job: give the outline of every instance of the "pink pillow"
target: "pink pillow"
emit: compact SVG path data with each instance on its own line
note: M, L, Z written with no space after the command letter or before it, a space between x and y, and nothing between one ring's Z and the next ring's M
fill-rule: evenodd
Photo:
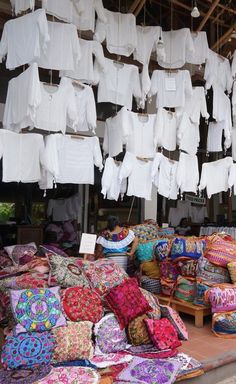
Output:
M131 320L152 310L151 306L149 304L140 290L138 286L137 280L134 278L129 278L125 280L120 285L111 289L109 293L105 296L105 300L111 309L114 313L120 325L120 328L123 329L128 325Z
M176 330L174 327L167 318L163 318L159 320L148 319L144 319L144 321L147 327L149 335L155 347L161 350L168 349L174 349L180 346L182 342L178 340L178 335Z
M161 312L161 316L168 319L174 327L178 333L179 339L184 340L188 340L188 332L184 323L179 315L176 310L175 310L169 306L163 305L161 305L160 308Z

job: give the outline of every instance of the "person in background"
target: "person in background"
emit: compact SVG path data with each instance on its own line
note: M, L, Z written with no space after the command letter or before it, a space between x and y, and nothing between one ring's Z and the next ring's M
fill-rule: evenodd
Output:
M191 231L191 227L188 225L188 221L187 218L182 218L180 221L179 225L175 228L175 232L180 235L185 236L189 235Z

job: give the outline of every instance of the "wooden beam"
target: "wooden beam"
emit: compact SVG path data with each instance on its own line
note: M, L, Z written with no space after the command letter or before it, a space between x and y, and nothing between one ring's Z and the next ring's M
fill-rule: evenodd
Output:
M219 2L218 7L230 13L236 14L236 9L234 9L220 3ZM207 3L212 3L212 1L210 0L206 0L209 2Z
M211 49L218 49L224 45L228 40L232 33L236 27L236 22L235 22L228 31L226 31L224 35L219 38L212 46Z
M133 13L139 4L140 2L140 0L134 0L134 1L128 11L128 13Z
M211 15L214 11L220 1L221 0L215 0L212 4L208 11L205 15L198 28L197 27L197 31L201 31L204 26L210 17Z
M135 17L137 17L141 11L146 2L146 0L141 0L138 6L134 12Z

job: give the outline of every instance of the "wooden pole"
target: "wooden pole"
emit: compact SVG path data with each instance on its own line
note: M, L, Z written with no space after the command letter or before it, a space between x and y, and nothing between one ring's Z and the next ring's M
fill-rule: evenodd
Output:
M221 0L215 0L213 4L211 6L208 11L205 15L198 28L197 27L197 31L201 31L204 26L210 17L211 15L214 11L220 1Z

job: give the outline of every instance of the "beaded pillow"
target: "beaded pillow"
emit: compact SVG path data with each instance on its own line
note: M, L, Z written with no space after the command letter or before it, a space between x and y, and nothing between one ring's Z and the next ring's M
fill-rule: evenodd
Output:
M80 267L80 266L75 263L77 261L76 258L66 258L58 255L50 254L49 253L48 258L51 270L50 273L49 286L52 278L56 279L58 285L65 287L80 286L89 288L90 286L88 281L86 277Z
M116 316L121 328L124 329L129 323L132 320L136 317L145 313L151 310L151 308L147 301L141 292L138 286L137 280L134 278L128 278L122 283L117 287L111 289L109 293L106 295L105 299L109 306Z
M128 338L131 344L134 345L150 344L151 342L147 329L147 328L143 320L148 318L148 316L147 315L143 315L137 317L129 323L127 331L128 335Z
M188 257L194 259L199 259L199 258L203 253L205 246L205 241L201 239L197 238L193 236L193 237L178 238L178 237L175 238L172 243L171 252L171 257L172 259L176 259L180 257Z
M21 290L10 290L11 304L14 316L17 323L15 330L17 334L21 332L33 332L31 331L40 332L49 330L54 327L58 327L66 324L66 320L62 313L60 300L59 287L54 287L52 288L40 288Z
M101 300L97 293L88 288L78 287L72 287L64 290L61 294L62 305L65 313L68 320L73 321L91 321L92 323L96 323L102 318L103 314L103 309Z
M145 242L139 244L135 253L135 255L138 261L142 263L142 262L147 261L151 261L153 258L154 247L156 243L156 240L153 240Z
M229 272L227 268L212 264L206 257L202 256L201 256L198 261L197 272L197 277L203 279L203 280L221 284L222 283L229 283L230 281L230 277Z
M106 354L124 350L128 347L128 342L125 330L121 330L118 322L114 314L107 314L96 324L94 329L95 339L95 355Z
M216 235L211 237L211 240L207 242L207 245L206 250L204 256L213 264L218 265L222 267L227 267L227 264L233 261L236 261L236 242L234 241L230 241L223 238L220 236Z
M67 322L67 326L57 328L52 330L52 333L55 339L55 346L53 354L53 361L56 363L75 360L84 359L90 359L93 355L92 332L92 328L93 324L88 321L82 321L78 323L71 322Z
M154 253L157 259L157 260L162 261L168 258L170 253L171 245L171 241L168 239L161 239L157 241L154 247Z
M54 339L52 335L48 332L34 332L32 333L22 333L16 336L7 336L4 345L3 345L1 358L4 368L15 369L21 367L32 367L40 365L46 365L51 363L53 349L54 347Z
M169 320L167 318L163 318L159 320L148 319L144 319L144 321L147 327L149 335L155 347L156 347L161 350L167 349L169 348L174 349L180 346L182 342L178 340L178 335L176 330Z
M162 305L160 306L161 312L161 314L163 318L167 318L169 320L176 330L178 334L179 339L184 340L188 340L188 332L184 323L178 313L172 308L168 306Z
M100 377L99 373L95 370L89 367L75 367L59 367L53 368L48 376L41 380L37 381L37 384L92 384L98 384L100 381Z
M236 310L236 288L235 288L230 284L223 286L219 286L211 288L205 292L204 297L204 298L206 302L210 302L212 313L221 312L231 311Z

